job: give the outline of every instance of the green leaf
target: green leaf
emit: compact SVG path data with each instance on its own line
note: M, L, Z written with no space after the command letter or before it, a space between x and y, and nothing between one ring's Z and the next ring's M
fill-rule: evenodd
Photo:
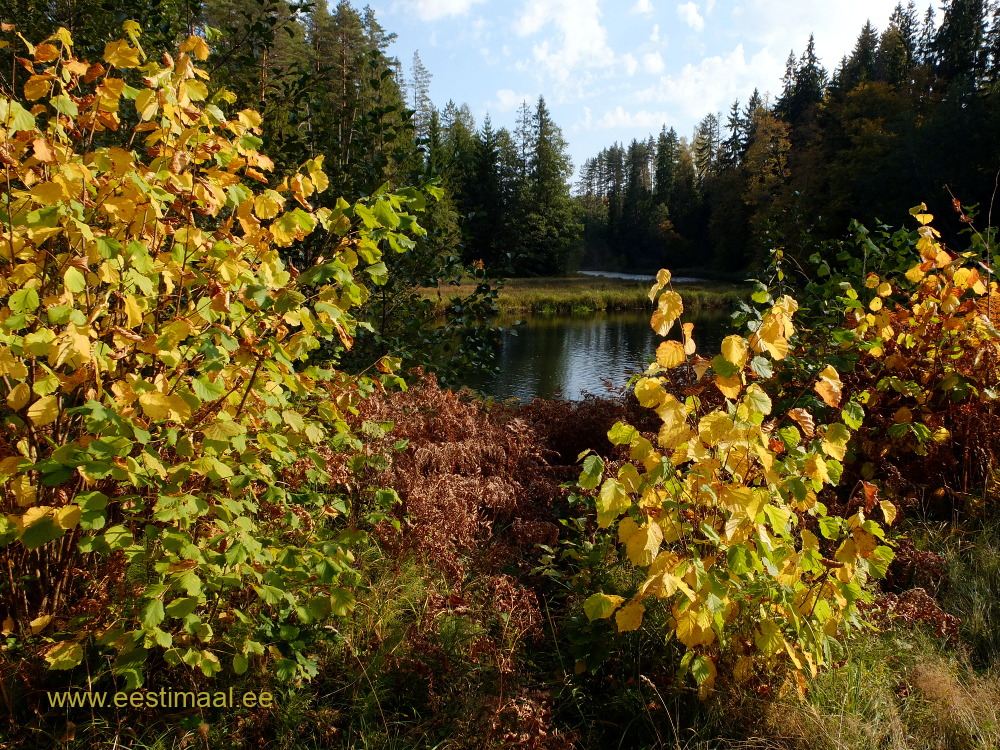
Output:
M79 110L77 106L67 94L62 94L53 98L51 102L58 113L73 117L79 115Z
M65 529L60 528L54 521L51 516L46 515L25 529L21 537L22 544L28 549L37 549L48 542L60 537L65 533Z
M144 628L151 629L159 625L165 618L165 613L163 603L160 599L150 599L142 609L140 616L140 621Z
M598 456L593 454L584 459L583 469L579 479L579 484L582 489L587 490L594 489L599 483L603 474L604 466L603 460Z
M61 670L72 669L81 663L83 658L83 649L81 643L70 641L64 641L48 649L45 653L45 659L49 664L49 670Z
M630 444L638 435L638 430L632 426L622 422L616 422L608 432L608 439L613 445Z
M770 414L772 407L772 403L769 397L760 386L756 384L752 384L746 391L745 402L750 409L755 413L765 415Z
M724 378L732 377L741 371L741 368L732 363L720 354L713 358L711 364L713 371L718 375Z
M754 356L750 362L750 366L753 372L759 377L766 380L773 376L773 371L771 361L765 357L759 356Z
M23 108L18 102L4 98L0 100L0 124L5 124L14 132L32 130L35 128L35 117L28 111Z
M841 520L836 517L823 517L818 520L821 533L825 538L833 540L837 539L840 535L841 525Z
M243 426L231 420L220 420L203 427L202 431L206 439L224 442L235 436L245 434L246 430Z
M8 304L12 312L19 313L30 313L37 309L39 305L39 297L38 292L34 289L20 289L12 294L9 299Z
M195 596L175 598L166 606L165 611L168 616L175 618L182 618L192 613L199 606L199 599Z
M247 658L242 654L236 654L233 658L233 670L238 675L242 675L247 671L249 663Z
M84 274L76 267L71 266L64 272L64 281L67 291L74 293L80 293L86 289L86 280Z
M335 588L331 593L330 599L331 605L331 613L336 616L346 616L355 608L356 604L355 598L353 592L347 589L341 588Z
M743 544L734 544L727 552L727 558L729 566L729 570L736 575L744 575L752 571L756 567L755 554Z
M607 595L603 593L596 593L587 598L584 604L584 611L586 615L591 622L598 619L605 619L611 616L624 600L623 597L615 595Z
M399 217L392 209L388 202L383 199L379 199L376 203L374 209L374 216L383 227L394 229L399 226Z
M298 672L296 663L288 659L277 659L274 665L275 673L279 680L289 681L295 679Z
M855 401L851 401L846 404L841 413L844 422L851 430L856 430L861 427L864 416L864 408Z

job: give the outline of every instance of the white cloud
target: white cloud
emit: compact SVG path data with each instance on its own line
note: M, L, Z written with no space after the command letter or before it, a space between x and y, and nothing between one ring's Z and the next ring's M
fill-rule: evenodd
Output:
M607 41L607 32L601 21L601 15L598 0L527 0L515 27L516 34L523 37L537 34L550 25L554 27L554 33L532 47L533 64L525 63L524 69L540 67L558 82L564 84L573 79L579 82L581 68L602 69L611 67L618 61Z
M677 6L677 14L683 21L696 31L703 31L705 24L704 19L700 13L697 5L693 2L688 2Z
M650 35L649 40L654 43L658 43L660 40L660 28L659 24L654 24Z
M662 125L670 119L667 112L651 112L643 109L635 112L629 111L619 104L612 110L606 111L595 123L591 120L588 113L587 123L593 128L602 129L613 129L638 128L652 130L659 130Z
M474 4L485 2L482 0L398 0L401 4L419 17L422 21L432 21L452 16L458 16L466 14Z
M738 27L741 38L751 46L759 44L785 59L790 49L794 49L797 55L804 51L810 34L814 34L817 52L827 70L832 70L839 62L842 56L850 53L866 20L870 19L879 29L884 29L898 0L840 0L836 3L812 3L799 0L745 0L732 9L732 22Z
M783 61L765 51L759 52L747 61L742 43L725 55L707 57L695 64L688 63L678 72L661 76L656 84L633 93L630 100L634 104L659 104L670 108L672 115L666 122L697 121L709 112L725 112L735 98L745 102L754 86L760 86L764 95L767 81L777 81L783 69Z
M489 108L502 113L516 111L519 106L524 102L531 104L537 100L537 94L525 93L517 93L511 89L501 89L496 92L495 99L487 103Z
M663 72L665 68L665 64L662 57L659 52L645 53L642 58L642 64L645 72L653 74L658 74Z
M626 75L630 76L630 77L634 75L638 69L638 62L634 55L627 53L622 56L622 62L625 68Z
M654 8L651 0L637 0L630 10L630 13L635 14L650 14L654 12Z

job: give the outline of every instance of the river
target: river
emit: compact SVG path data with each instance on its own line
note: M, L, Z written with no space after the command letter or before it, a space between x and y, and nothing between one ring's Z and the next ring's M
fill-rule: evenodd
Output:
M521 325L509 328L504 332L498 358L499 372L494 376L471 375L466 384L486 395L503 400L513 398L525 401L538 397L545 398L560 397L572 400L582 399L585 393L603 394L622 387L634 373L642 371L651 360L661 338L650 328L648 311L626 311L577 316L534 316ZM684 321L694 323L694 338L700 354L711 357L719 351L722 339L731 332L729 314L719 310L684 315ZM679 327L675 325L670 338L679 338Z

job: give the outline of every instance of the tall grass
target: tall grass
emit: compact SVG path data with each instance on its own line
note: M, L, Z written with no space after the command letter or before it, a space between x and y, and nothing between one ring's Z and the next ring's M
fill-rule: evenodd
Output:
M609 279L587 276L560 278L528 278L507 280L500 292L498 302L500 313L548 315L590 314L596 312L627 310L652 310L652 305L648 297L649 283L617 279ZM688 309L731 309L740 300L748 296L748 290L733 284L708 282L695 284L679 284L674 287L682 296ZM434 300L438 312L443 312L452 297L467 295L473 291L474 284L462 284L422 290L423 296Z

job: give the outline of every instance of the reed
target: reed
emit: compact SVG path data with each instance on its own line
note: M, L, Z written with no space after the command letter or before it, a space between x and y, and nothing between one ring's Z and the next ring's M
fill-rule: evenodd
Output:
M565 315L569 314L584 315L598 312L628 310L653 310L647 293L652 282L580 276L508 279L498 295L498 304L501 314ZM675 288L682 296L688 309L730 309L740 300L745 300L749 295L749 288L733 284L714 282L676 284ZM421 295L434 301L437 312L443 313L451 298L468 296L475 288L475 284L470 282L421 289Z

